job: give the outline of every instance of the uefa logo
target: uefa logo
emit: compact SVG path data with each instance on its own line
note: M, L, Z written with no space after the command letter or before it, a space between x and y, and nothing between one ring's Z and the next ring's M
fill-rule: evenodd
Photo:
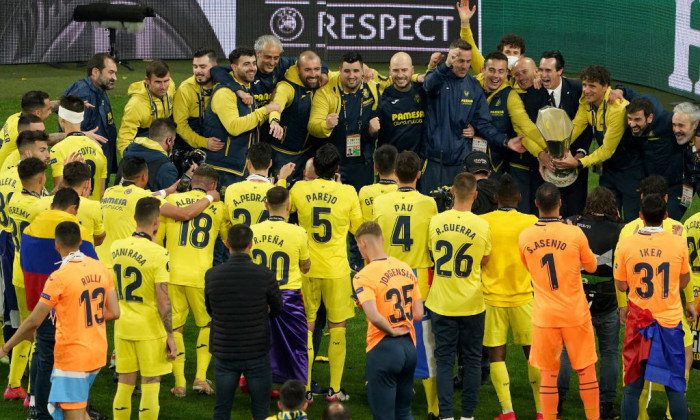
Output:
M291 41L299 37L303 31L304 27L304 20L302 14L297 9L290 7L284 7L279 9L271 16L270 23L270 27L273 34L283 41Z

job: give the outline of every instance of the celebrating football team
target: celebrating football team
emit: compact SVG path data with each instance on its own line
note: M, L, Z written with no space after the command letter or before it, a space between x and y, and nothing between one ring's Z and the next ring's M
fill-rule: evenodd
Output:
M656 97L613 83L611 73L600 64L583 67L577 80L564 77L564 52L552 49L528 58L522 37L506 33L493 51L479 52L469 23L477 8L463 0L456 7L461 36L431 56L425 73L416 73L411 55L400 51L389 58L388 76L369 67L357 51L344 52L332 69L312 50L285 57L280 39L264 34L251 47L239 46L225 59L206 47L193 53L192 76L177 86L165 61L150 60L143 80L132 83L118 128L107 93L117 82L117 60L106 53L96 54L88 61L86 77L71 84L55 102L44 91L27 91L0 132L0 234L3 323L0 358L9 356L9 379L3 399L28 407L28 419L106 419L90 403L90 390L101 368L110 363L116 384L111 418L158 420L161 406L194 393L211 396L215 410L200 417L230 420L236 391L249 393L252 419L306 419L306 406L326 400L323 418L349 418L344 373L352 342L366 342L364 360L366 403L374 419L413 419L412 400L425 398L428 419L474 420L481 385L491 382L498 404L487 408L489 418L555 420L574 407L565 405L573 369L586 419L648 419L647 406L655 390L666 391L668 420L690 419L686 391L692 365L700 285L700 215L688 211L700 184L700 161L696 145L700 108L686 101L667 112ZM535 409L514 405L510 378L522 380ZM367 320L366 337L351 333L347 321L362 313ZM328 361L329 382L315 381L314 363ZM48 134L44 122L53 111L57 114L61 132ZM329 336L327 358L318 353L325 327ZM160 392L161 378L173 374L174 387ZM279 411L271 417L270 402L277 397ZM114 320L109 338L105 322ZM187 347L197 357L185 360Z

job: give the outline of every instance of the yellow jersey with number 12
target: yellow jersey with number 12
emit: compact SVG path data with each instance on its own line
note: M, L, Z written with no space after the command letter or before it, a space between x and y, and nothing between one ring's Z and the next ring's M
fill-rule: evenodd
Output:
M288 223L280 218L274 217L266 221L251 226L253 233L253 246L250 253L252 260L256 263L267 267L275 273L280 290L300 290L302 285L302 274L299 266L300 262L309 259L308 235L302 227Z
M207 270L212 267L215 243L218 235L225 239L229 223L224 210L224 204L220 202L213 202L201 213L192 219L185 221L180 221L162 217L158 243L161 243L161 236L165 236L165 244L171 256L172 273L171 278L171 284L204 289L204 275ZM199 190L194 190L171 195L166 198L167 202L177 207L181 208L197 202L206 196L206 192Z
M111 252L114 274L114 281L118 296L121 314L119 319L115 323L114 336L126 340L151 340L165 337L166 333L158 310L156 288L158 283L169 283L169 254L164 248L145 237L131 236L127 238L114 241L111 246Z

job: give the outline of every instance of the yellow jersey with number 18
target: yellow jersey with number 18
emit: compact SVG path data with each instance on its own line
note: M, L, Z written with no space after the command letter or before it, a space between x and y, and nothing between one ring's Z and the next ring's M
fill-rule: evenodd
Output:
M428 268L433 266L428 247L429 241L429 226L431 218L437 214L437 206L433 198L422 194L412 188L399 188L397 191L377 197L374 202L374 219L381 227L384 238L384 247L388 255L392 256L406 263L415 269Z
M253 246L250 253L252 260L256 263L267 267L275 273L280 290L300 290L302 285L302 274L299 266L300 262L309 259L308 235L302 227L287 223L282 217L274 216L268 220L251 226L253 233Z
M163 248L145 237L131 236L113 242L110 249L112 258L116 291L118 295L121 314L119 319L115 323L115 337L127 340L150 340L165 337L166 333L158 310L156 288L158 283L169 283L169 253Z
M347 256L347 232L354 233L363 221L357 194L353 186L341 184L332 180L318 178L312 181L297 181L290 191L291 211L298 214L299 225L307 231L312 265L306 276L313 278L339 278L351 274Z
M435 260L432 285L426 301L426 307L443 316L469 316L481 313L485 310L483 294L481 288L481 264L483 257L491 254L491 238L489 225L485 220L469 211L459 211L451 209L433 217L430 222L430 250Z
M204 275L207 270L212 267L215 242L218 235L225 239L228 232L229 223L224 210L224 204L220 202L213 202L201 213L192 219L185 221L180 221L162 217L158 243L160 243L161 236L165 236L165 244L171 256L172 273L171 278L171 284L204 289ZM167 202L181 208L197 202L206 196L206 192L198 189L186 192L171 195L166 198Z

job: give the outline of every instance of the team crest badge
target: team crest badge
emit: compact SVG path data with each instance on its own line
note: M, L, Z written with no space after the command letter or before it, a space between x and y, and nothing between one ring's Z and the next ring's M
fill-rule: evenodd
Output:
M363 96L366 100L368 97L369 99L370 93L367 89L363 89Z
M502 100L498 99L495 105L495 107L499 107L501 105L501 101Z
M414 97L414 101L416 104L420 104L421 102L421 98L419 94L416 94Z
M463 92L465 97L468 97L470 92L466 90L464 91Z
M131 194L132 190L133 189L129 188L125 190L124 191L124 195L128 195Z

